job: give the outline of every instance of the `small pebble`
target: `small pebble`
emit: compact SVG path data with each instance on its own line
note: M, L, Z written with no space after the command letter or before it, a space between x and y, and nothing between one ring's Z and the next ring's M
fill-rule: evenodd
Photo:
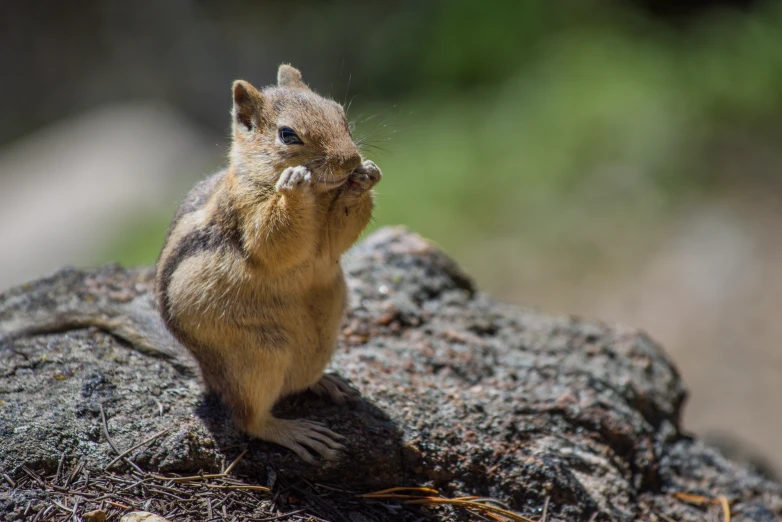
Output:
M81 518L85 522L105 522L107 515L106 511L100 510L94 510L83 514Z

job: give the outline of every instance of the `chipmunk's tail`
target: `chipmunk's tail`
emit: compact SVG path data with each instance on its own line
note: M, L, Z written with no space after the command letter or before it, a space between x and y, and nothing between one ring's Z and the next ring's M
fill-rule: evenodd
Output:
M61 332L80 328L97 327L129 343L138 351L147 355L166 359L179 370L188 373L195 371L196 365L186 350L168 331L156 308L152 297L150 271L146 269L124 270L114 264L106 267L85 270L63 269L51 276L10 289L0 295L0 344L21 337L39 334ZM121 288L124 284L129 285L132 291Z

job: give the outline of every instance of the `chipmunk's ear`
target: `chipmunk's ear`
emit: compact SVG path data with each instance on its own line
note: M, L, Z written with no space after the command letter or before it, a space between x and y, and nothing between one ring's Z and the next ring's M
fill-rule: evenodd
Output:
M232 113L234 117L234 130L238 126L243 130L252 130L258 128L261 121L263 102L263 95L254 87L250 83L243 80L238 80L233 83L233 106Z
M303 82L301 72L297 69L287 64L281 64L278 70L277 79L278 86L293 89L309 90L308 86Z

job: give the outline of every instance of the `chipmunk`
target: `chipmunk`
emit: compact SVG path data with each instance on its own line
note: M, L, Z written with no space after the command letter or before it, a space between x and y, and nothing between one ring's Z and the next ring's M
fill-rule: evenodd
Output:
M381 170L371 161L361 159L342 106L311 91L295 67L280 65L276 85L259 90L241 79L233 82L232 139L229 166L194 186L177 211L156 264L155 296L160 317L167 330L195 357L208 390L215 391L232 410L237 427L252 436L285 446L309 463L315 461L310 451L332 460L339 454L341 436L316 421L277 419L270 411L280 397L308 389L341 402L354 393L342 380L323 373L337 345L338 331L346 305L346 285L339 258L355 242L371 218L374 203L372 187L381 180ZM138 332L123 320L63 314L63 321L80 326L92 324L116 333L149 352L166 332ZM18 323L28 331L45 329Z
M328 458L333 458L340 436L320 424L305 420L286 420L273 417L270 409L280 397L310 388L341 401L348 390L340 380L322 374L336 346L338 331L346 304L346 286L339 258L357 239L370 220L373 207L372 187L381 179L381 171L371 160L362 161L341 105L315 94L303 82L299 70L284 64L278 70L277 85L259 91L241 79L233 84L233 137L228 168L195 186L176 213L157 264L156 289L158 308L168 329L197 358L207 387L218 393L233 411L237 425L247 434L291 448L304 460L313 460L305 446Z

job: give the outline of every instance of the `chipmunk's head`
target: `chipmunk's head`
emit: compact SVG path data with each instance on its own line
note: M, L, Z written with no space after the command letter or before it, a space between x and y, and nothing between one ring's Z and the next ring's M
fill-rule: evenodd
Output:
M249 176L256 181L273 183L285 168L301 165L307 167L312 172L316 187L326 190L340 185L346 181L348 176L361 162L361 157L352 136L343 108L338 103L315 94L302 80L301 73L289 65L280 65L277 77L277 85L258 90L246 81L238 80L233 83L233 143L231 151L231 164L240 176Z

